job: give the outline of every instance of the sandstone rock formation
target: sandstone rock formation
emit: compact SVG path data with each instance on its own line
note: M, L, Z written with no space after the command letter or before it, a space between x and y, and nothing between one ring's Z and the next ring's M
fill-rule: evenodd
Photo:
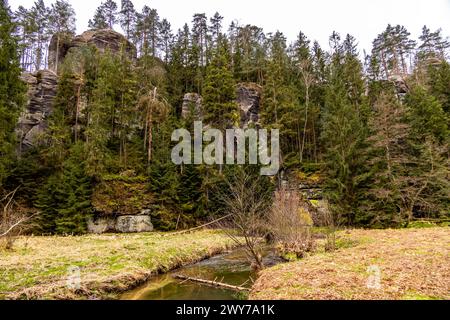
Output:
M236 99L240 112L241 119L240 126L241 128L245 128L252 124L258 125L260 108L260 101L262 93L262 87L254 83L241 83L237 85L236 94ZM181 115L185 119L192 115L194 120L202 120L202 97L196 93L186 93L183 98L182 110Z
M27 84L28 88L27 96L28 100L26 109L20 117L18 123L16 130L20 144L20 150L25 150L35 145L37 137L44 132L47 126L46 120L51 113L53 101L56 95L57 83L57 75L53 72L49 70L42 70L31 74L26 72L22 76L22 80Z
M116 223L116 231L124 233L147 232L153 231L153 227L150 216L146 215L139 215L137 216L121 216L117 218Z
M409 90L407 83L404 77L404 76L398 74L396 75L391 75L389 79L390 82L393 83L397 91L397 94L402 95L406 94Z
M100 30L93 30L87 31L80 35L75 37L68 34L53 35L49 48L48 65L50 70L42 70L32 73L23 73L22 80L28 85L28 102L24 112L19 119L16 131L19 138L20 145L19 148L21 152L35 145L37 137L44 132L47 126L46 120L52 112L53 101L56 95L57 85L56 64L61 64L69 51L85 46L92 45L98 48L101 53L108 49L112 52L118 52L123 49L132 59L136 59L136 50L133 44L131 43L121 34L109 29L104 29Z
M102 29L98 30L89 30L75 37L65 34L59 35L59 41L58 40L58 34L53 35L49 47L48 65L50 70L56 70L56 63L61 64L68 52L84 46L93 45L101 52L108 50L114 53L120 52L122 49L132 60L136 59L136 49L132 43L125 38L122 34L110 29ZM59 50L57 49L58 43L59 42Z
M241 120L240 127L245 128L252 124L257 125L259 120L260 105L260 101L262 93L262 87L254 83L240 83L237 88L237 102L240 110L241 116Z
M109 232L131 233L142 232L148 232L153 231L153 225L151 222L151 218L149 214L149 210L143 210L140 215L129 215L113 217L98 217L95 219L90 219L87 226L89 233L94 233L99 234Z

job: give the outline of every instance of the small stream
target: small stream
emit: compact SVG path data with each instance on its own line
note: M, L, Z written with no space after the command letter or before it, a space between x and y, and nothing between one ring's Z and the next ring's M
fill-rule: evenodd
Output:
M251 287L252 281L256 279L256 274L251 269L247 257L243 248L239 248L230 252L216 256L198 263L178 269L169 273L157 276L153 278L143 285L122 295L121 300L235 300L242 299L242 295L234 291L192 282L175 279L172 274L179 274L191 277L209 280L213 280L237 286ZM266 267L274 265L281 262L281 261L270 248L264 248L263 262Z

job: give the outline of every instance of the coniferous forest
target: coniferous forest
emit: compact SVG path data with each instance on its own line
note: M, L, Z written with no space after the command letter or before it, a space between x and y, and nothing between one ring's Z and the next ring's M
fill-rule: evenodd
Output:
M448 221L450 210L449 186L450 44L447 35L424 26L420 38L414 39L404 25L387 25L372 42L372 50L367 52L358 47L358 40L350 34L331 33L326 47L299 30L295 41L289 42L282 32L234 22L225 26L220 12L210 17L198 12L180 30L173 30L170 22L148 5L137 9L131 0L105 0L91 16L88 30L76 30L76 15L70 1L58 0L49 5L43 0L11 10L6 0L0 0L0 191L3 213L0 231L4 236L41 235L82 235L100 228L104 231L121 230L120 217L150 216L152 228L158 231L180 232L234 214L249 232L243 235L249 240L262 228L267 239L281 240L283 254L293 253L302 258L309 244L299 249L297 238L288 237L280 220L287 219L291 228L295 223L329 227L374 229L401 228ZM253 128L280 129L280 169L275 176L259 176L259 165L175 165L171 160L172 132L180 127L192 131L194 120L202 120L204 125L224 131L229 128ZM276 206L279 216L264 218L272 224L262 227L243 212L271 211ZM288 220L297 209L302 212L300 221ZM253 251L257 268L263 263ZM301 208L285 209L297 203Z

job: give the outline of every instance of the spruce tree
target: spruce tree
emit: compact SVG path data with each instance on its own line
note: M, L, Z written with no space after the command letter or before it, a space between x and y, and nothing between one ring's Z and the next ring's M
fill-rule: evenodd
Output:
M448 140L449 135L448 124L450 119L448 117L445 113L440 102L435 97L428 93L426 89L420 86L416 86L405 96L405 102L408 109L408 117L411 128L415 135L418 141L424 141L426 137L432 137L437 141L443 142L443 141Z
M92 191L92 181L86 173L84 166L84 146L80 143L71 147L69 156L64 162L60 171L57 171L50 176L45 184L38 190L35 205L41 212L38 219L39 225L39 229L42 233L59 234L82 234L86 232L87 224L87 219L91 216L92 208L90 200Z
M326 195L330 202L338 223L346 225L352 225L358 222L359 218L358 204L361 200L366 173L364 166L365 161L364 150L367 131L361 111L362 106L359 101L363 92L352 92L353 88L350 75L355 78L362 78L361 74L349 74L349 70L356 71L351 68L352 62L347 51L341 42L338 34L333 34L332 41L334 50L329 81L326 90L321 139L326 151L324 156L326 163L325 167L327 172Z
M232 72L230 66L231 59L229 53L226 39L221 39L221 43L219 47L216 51L212 60L206 71L206 77L203 92L204 121L213 127L223 130L239 123L239 115L236 102L235 103L236 90Z

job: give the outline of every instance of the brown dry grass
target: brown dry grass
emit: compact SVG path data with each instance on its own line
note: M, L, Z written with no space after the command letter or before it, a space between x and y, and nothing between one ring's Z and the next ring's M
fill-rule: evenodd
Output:
M198 261L231 248L235 244L221 231L205 230L183 235L170 235L159 233L155 233L120 235L94 235L62 237L58 236L50 237L20 237L15 244L14 251L0 251L0 299L70 299L115 297L115 294L132 288L156 274ZM69 289L66 284L70 268L75 266L80 268L81 287L77 290Z
M450 299L450 231L449 227L439 228L391 230L353 230L339 233L340 241L356 244L352 247L344 248L332 253L323 253L312 256L300 261L281 265L263 271L254 285L250 299L293 299L297 300L312 299ZM367 287L371 266L377 266L381 272L380 288L371 289Z

